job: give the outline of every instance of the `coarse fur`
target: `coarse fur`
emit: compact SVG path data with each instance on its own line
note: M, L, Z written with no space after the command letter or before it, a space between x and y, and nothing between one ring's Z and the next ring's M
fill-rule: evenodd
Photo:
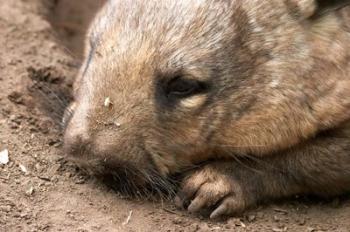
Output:
M89 30L85 63L81 69L74 86L75 99L66 115L65 143L66 151L79 162L95 173L112 175L120 179L120 171L131 170L125 177L130 184L140 187L151 181L165 187L169 184L167 176L180 172L185 175L176 199L177 204L195 213L211 208L211 218L238 213L264 200L290 196L294 194L312 194L326 196L341 194L350 189L350 8L346 6L350 1L283 0L177 0L110 0L96 17ZM185 97L180 97L168 90L174 82L178 85L179 80L197 84L198 91Z

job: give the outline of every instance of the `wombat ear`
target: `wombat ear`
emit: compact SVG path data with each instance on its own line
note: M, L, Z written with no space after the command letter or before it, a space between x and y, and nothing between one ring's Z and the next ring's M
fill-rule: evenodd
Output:
M293 13L298 17L305 19L317 17L319 17L332 11L335 10L339 9L348 5L350 5L350 0L286 0L288 6L292 12Z

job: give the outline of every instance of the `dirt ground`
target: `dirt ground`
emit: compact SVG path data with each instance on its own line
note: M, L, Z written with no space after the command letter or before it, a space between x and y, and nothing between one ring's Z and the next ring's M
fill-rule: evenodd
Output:
M248 212L240 218L233 218L223 221L211 221L176 210L171 202L150 202L145 200L125 199L95 179L84 175L75 166L64 159L61 151L62 137L58 119L69 99L69 89L79 66L82 49L82 35L89 20L102 2L101 0L0 0L0 152L6 149L9 151L10 162L0 166L0 231L187 231L272 231L276 232L291 231L350 231L350 201L348 197L326 201L312 199L296 198L276 204L261 207Z

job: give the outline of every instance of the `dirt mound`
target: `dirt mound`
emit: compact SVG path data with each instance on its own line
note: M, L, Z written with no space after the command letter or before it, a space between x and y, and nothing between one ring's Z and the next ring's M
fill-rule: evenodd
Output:
M70 88L81 59L83 34L94 13L103 1L89 0L30 0L1 1L0 8L0 90L0 152L8 149L10 162L0 166L0 231L176 231L349 231L350 200L338 199L328 202L303 199L293 199L277 205L268 206L248 212L240 218L233 218L219 223L196 218L173 208L171 202L148 202L144 200L133 200L125 199L96 180L83 175L74 165L66 161L61 153L62 138L59 120L68 101Z

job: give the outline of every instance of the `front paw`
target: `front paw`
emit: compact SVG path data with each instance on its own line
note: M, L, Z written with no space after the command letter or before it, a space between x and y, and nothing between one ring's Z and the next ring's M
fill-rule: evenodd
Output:
M254 197L246 191L245 183L244 183L234 176L232 169L233 164L223 163L213 163L202 167L198 170L192 173L184 179L180 190L175 200L176 206L185 208L192 213L198 213L210 210L210 218L217 218L222 216L235 214L243 211L248 207L255 203Z

